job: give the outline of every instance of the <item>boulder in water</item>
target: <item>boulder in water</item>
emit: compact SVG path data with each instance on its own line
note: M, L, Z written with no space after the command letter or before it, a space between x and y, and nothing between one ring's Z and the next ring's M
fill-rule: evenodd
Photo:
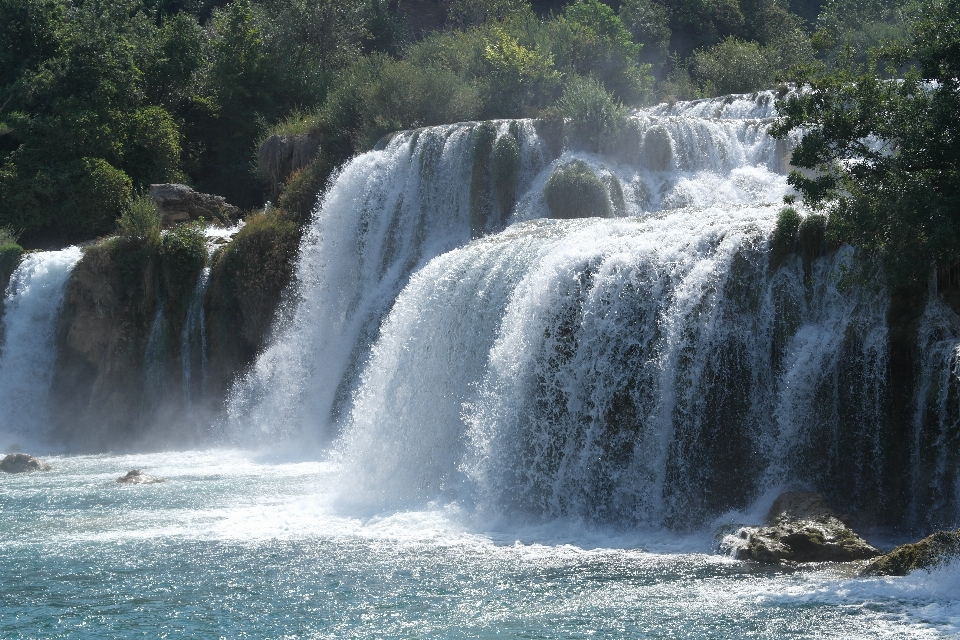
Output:
M724 539L723 546L738 559L773 564L785 561L796 562L844 562L867 559L880 555L880 551L870 545L844 523L831 509L822 495L810 492L788 492L779 496L772 506L767 516L766 527L744 527Z
M117 479L116 482L120 484L132 485L161 483L165 481L163 478L146 474L140 470L135 469L130 471L125 475Z
M960 528L956 531L939 531L915 543L900 545L890 552L875 559L861 571L860 576L904 576L917 569L931 570L945 565L960 558Z
M30 455L22 453L12 453L4 457L0 462L0 471L8 473L20 473L38 471L48 471L51 469L50 465Z

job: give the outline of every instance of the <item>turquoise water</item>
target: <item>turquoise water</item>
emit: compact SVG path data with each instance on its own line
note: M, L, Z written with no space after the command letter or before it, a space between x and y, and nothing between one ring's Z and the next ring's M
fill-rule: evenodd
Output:
M761 569L713 553L713 533L686 537L588 529L570 521L534 526L484 521L456 504L431 504L414 511L353 515L337 504L336 464L313 461L290 462L232 450L122 456L48 457L52 472L0 477L0 635L5 638L199 637L206 638L587 638L938 638L960 636L960 571L953 567L903 578L855 579L854 567L825 565L802 569ZM168 479L161 485L119 486L113 480L133 467Z

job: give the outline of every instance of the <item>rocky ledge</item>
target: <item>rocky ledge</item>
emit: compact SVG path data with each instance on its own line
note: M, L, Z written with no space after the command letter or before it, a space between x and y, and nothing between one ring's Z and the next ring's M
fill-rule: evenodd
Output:
M900 545L889 553L876 558L861 571L860 576L903 576L917 569L932 570L960 559L960 528L956 531L939 531L915 543Z
M842 521L831 509L822 495L810 492L788 492L779 496L770 509L764 527L742 527L733 534L725 536L721 545L723 549L738 559L770 564L786 562L844 562L867 559L879 556L881 552L869 544Z
M19 473L39 471L48 471L51 469L50 465L32 456L22 453L14 453L5 456L0 462L0 472L13 473Z
M240 212L238 208L226 202L223 197L210 194L200 193L184 184L150 184L149 189L149 195L156 205L161 215L163 228L169 228L183 222L200 219L211 221L222 221L229 219L236 218Z
M135 469L130 471L125 475L117 479L116 482L120 484L130 485L151 484L161 483L165 481L163 478L146 474L139 470Z

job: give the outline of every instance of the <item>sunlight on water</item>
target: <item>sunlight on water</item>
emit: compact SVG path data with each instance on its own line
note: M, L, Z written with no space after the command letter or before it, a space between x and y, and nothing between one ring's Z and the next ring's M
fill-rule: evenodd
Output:
M110 637L167 633L169 637L538 637L542 638L603 637L755 638L784 637L872 638L944 638L960 634L959 572L956 566L899 579L851 579L851 567L817 566L806 569L762 569L713 555L707 536L643 536L563 522L527 527L485 522L452 504L358 518L335 507L337 470L332 463L282 461L233 450L122 456L52 457L50 473L5 477L0 485L1 538L0 635L7 637ZM134 466L167 479L159 485L119 486L114 480Z

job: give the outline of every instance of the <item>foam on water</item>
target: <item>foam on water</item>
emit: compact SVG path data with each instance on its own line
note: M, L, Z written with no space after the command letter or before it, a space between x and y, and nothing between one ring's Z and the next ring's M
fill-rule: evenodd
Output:
M52 457L53 472L12 477L0 484L0 539L5 541L0 570L14 578L0 585L0 634L84 638L137 631L186 637L253 634L259 637L396 637L414 633L421 637L645 637L726 638L730 637L945 638L960 634L960 608L955 597L959 574L954 566L901 578L852 578L855 567L826 565L804 569L763 569L707 553L693 540L686 549L658 548L658 537L610 532L570 522L534 527L491 526L451 503L363 518L343 513L331 502L341 475L332 463L266 461L248 452L222 450L179 454ZM113 479L134 466L168 479L160 485L118 486Z

